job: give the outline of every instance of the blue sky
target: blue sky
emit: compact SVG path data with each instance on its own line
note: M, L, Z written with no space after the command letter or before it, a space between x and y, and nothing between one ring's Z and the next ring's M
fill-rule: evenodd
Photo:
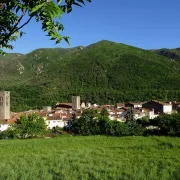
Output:
M76 7L71 14L65 15L63 17L60 21L64 24L65 28L63 34L70 36L70 47L81 45L85 46L103 40L108 40L131 45L146 49L167 48L173 48L180 47L180 0L92 0L92 3L88 3L82 8ZM50 41L46 34L41 30L41 26L34 21L33 21L23 29L27 34L14 43L15 48L12 52L27 53L37 48L56 47L69 47L64 41L56 46L54 41Z

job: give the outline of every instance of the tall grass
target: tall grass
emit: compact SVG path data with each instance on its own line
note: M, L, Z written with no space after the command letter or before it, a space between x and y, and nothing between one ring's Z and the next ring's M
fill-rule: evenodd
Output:
M84 180L89 179L103 179L111 180L115 179L130 180L142 180L146 179L150 180L154 179L163 180L169 179L174 180L180 179L180 138L160 137L124 137L120 138L100 136L90 137L62 137L51 139L14 140L4 140L0 141L0 179L13 180L43 180L58 179L69 180L80 179Z

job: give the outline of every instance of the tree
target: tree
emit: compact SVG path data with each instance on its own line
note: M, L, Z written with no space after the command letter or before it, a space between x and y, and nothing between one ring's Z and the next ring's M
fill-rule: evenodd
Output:
M170 114L172 115L166 114L162 115L157 117L150 122L154 123L152 124L158 126L160 128L161 132L163 135L180 136L180 113L176 113L178 114Z
M46 125L44 119L42 117L38 117L37 114L33 114L28 116L25 115L21 116L19 121L14 125L13 125L11 129L15 132L16 132L16 136L19 138L24 138L35 137L41 135L43 135L46 129Z
M126 122L128 122L134 121L134 112L133 108L129 108L127 111L126 116L125 114Z
M103 108L100 113L100 115L104 117L108 117L109 115L109 114L106 108Z
M83 111L82 115L83 117L86 116L90 118L91 119L99 117L99 112L98 114L97 110L91 109L87 109Z
M13 49L13 47L10 43L10 42L15 41L24 34L25 34L22 30L22 28L28 24L33 18L35 18L37 22L41 22L42 26L42 31L47 32L47 36L51 36L51 40L55 40L57 44L61 42L61 40L65 40L68 44L69 42L69 37L66 36L62 36L59 32L64 30L64 26L58 21L62 16L65 13L69 13L72 11L72 7L73 5L82 7L81 6L86 3L84 1L91 2L91 0L64 0L66 1L58 0L6 0L2 0L0 4L0 54L4 54L2 48L11 49Z

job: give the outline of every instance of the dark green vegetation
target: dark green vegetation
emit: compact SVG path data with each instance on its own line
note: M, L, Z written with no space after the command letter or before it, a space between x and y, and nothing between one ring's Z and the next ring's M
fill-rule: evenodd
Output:
M82 115L83 116L78 119L74 119L70 124L70 127L64 128L69 132L71 132L80 135L100 135L119 136L128 136L135 135L137 136L144 135L146 129L139 123L138 123L132 119L128 118L127 118L125 123L123 122L113 121L108 118L107 110L103 109L100 114L95 110L85 110Z
M175 180L180 179L180 138L160 137L124 137L120 138L112 137L95 136L93 137L66 137L50 139L17 140L11 141L0 141L0 156L1 160L0 167L0 179L13 180L20 179L29 180L44 179L49 180L56 179L60 180L93 179L99 180L103 179L114 180L118 179L129 180L142 180L146 179L157 180L161 179L164 180Z
M163 135L174 136L180 137L180 113L169 115L164 114L154 119L147 120L149 118L144 118L136 120L132 117L133 113L130 111L127 117L125 122L113 121L109 119L107 114L107 110L103 109L99 114L96 110L85 110L82 115L79 119L74 118L67 126L62 129L58 127L54 127L52 130L48 129L43 118L39 118L36 114L34 114L27 116L21 116L19 121L15 124L11 125L7 130L0 133L0 139L18 139L16 138L23 139L32 138L51 137L55 137L56 135L60 135L67 134L88 136L93 135L97 135L120 136L118 137L127 136L143 136L158 135L162 136Z
M64 128L69 132L71 132L80 135L99 135L120 136L132 136L132 135L136 136L145 135L143 136L154 135L163 135L176 136L180 136L180 113L169 115L163 114L165 115L161 115L154 119L143 118L141 119L135 120L133 116L133 110L129 110L129 111L126 116L126 121L124 122L113 121L109 119L107 114L106 114L105 110L102 110L100 114L98 112L97 114L95 110L86 110L79 119L75 119L70 123L70 127Z
M82 100L99 103L113 103L131 101L143 101L152 99L163 100L180 100L180 64L176 61L172 61L166 57L158 55L154 52L145 50L122 44L106 41L102 41L84 48L82 47L78 47L70 49L63 49L59 48L55 49L38 49L26 55L14 54L10 54L5 57L0 57L0 89L11 90L12 108L13 111L18 111L33 108L39 108L45 105L55 105L56 101L67 102L71 101L71 95L80 95Z
M166 115L167 114L158 117L152 120L151 121L152 125L155 125L159 127L161 131L161 134L175 136L180 136L180 113L176 113L178 114Z
M167 49L163 48L165 49L154 50L154 52L155 52L159 55L167 57L171 59L172 60L174 60L179 61L180 59L180 48L172 49Z
M36 114L32 114L32 115L25 116L27 115L22 115L18 121L10 126L7 130L0 133L0 139L13 139L17 138L21 139L43 137L45 136L47 131L47 127L45 123L45 121L42 117L38 117L38 115Z

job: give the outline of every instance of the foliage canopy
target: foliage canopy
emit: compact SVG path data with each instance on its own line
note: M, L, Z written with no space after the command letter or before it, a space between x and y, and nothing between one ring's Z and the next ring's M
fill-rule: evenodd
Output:
M65 36L62 36L59 32L64 30L64 26L59 21L59 20L62 16L65 13L69 13L72 11L72 7L73 5L77 6L81 6L86 3L84 1L91 2L91 0L64 0L66 1L58 0L55 1L51 0L2 0L0 3L0 53L3 53L2 48L13 49L13 47L11 43L12 41L16 41L18 37L21 37L25 32L22 31L22 28L26 25L34 18L38 23L39 21L42 25L42 30L46 32L49 37L50 35L51 39L51 40L55 40L56 44L61 42L61 40L65 40L68 44L69 42L69 37Z
M85 102L104 104L114 104L122 102L141 102L153 99L164 101L180 101L180 91L179 87L180 81L180 62L170 60L166 57L157 55L156 53L123 44L106 41L102 41L86 47L67 48L39 49L25 55L21 54L8 54L4 57L0 56L0 74L1 90L7 90L11 91L11 103L12 111L21 111L31 109L41 108L46 105L54 106L58 102L67 102L71 101L71 96L77 94L81 96L81 100ZM37 72L41 67L41 73Z
M46 129L46 125L44 119L42 117L38 117L37 114L33 114L28 116L25 115L21 116L19 121L15 124L11 126L13 127L11 129L14 133L16 137L21 138L26 138L40 136L38 135L43 135Z

